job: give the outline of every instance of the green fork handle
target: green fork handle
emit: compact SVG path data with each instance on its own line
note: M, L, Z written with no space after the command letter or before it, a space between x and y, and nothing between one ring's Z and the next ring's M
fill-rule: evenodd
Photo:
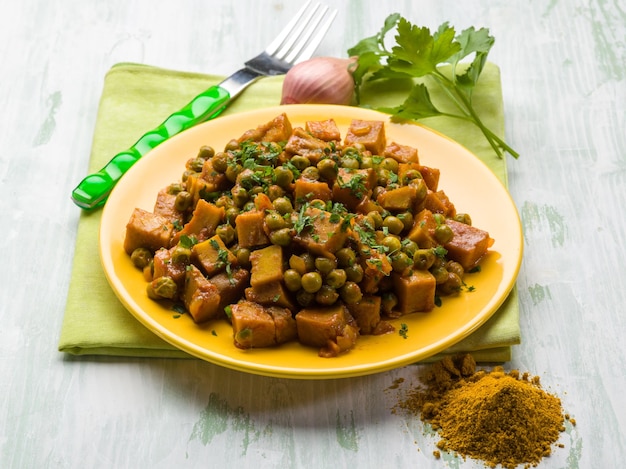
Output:
M103 205L115 185L129 168L144 155L166 140L181 132L216 116L223 111L231 97L228 91L218 85L211 87L195 97L182 109L172 114L161 124L156 128L146 133L130 148L117 154L100 170L84 178L72 193L72 199L76 205L85 210L93 210Z

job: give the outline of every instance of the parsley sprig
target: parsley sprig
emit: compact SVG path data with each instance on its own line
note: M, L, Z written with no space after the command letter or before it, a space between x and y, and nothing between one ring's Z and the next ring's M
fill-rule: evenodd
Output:
M424 83L414 83L404 103L394 107L379 107L378 110L393 115L392 119L398 121L423 119L429 117L442 116L453 117L473 123L480 129L500 159L507 153L516 158L520 155L492 131L484 125L472 104L472 94L487 60L488 54L495 41L486 28L476 29L471 27L456 35L456 30L447 23L443 23L433 34L427 27L419 27L411 23L396 12L387 17L381 30L375 35L364 39L348 50L349 57L358 56L358 63L353 75L357 99L360 99L360 90L365 81L398 78L432 78L454 105L458 112L443 112L432 103L428 89ZM385 43L386 35L395 28L395 44L389 50ZM444 74L438 66L448 63L451 67L451 76ZM469 64L460 62L473 56Z

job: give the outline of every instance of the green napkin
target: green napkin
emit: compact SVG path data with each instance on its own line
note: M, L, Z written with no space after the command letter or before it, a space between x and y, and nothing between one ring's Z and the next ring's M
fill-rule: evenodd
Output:
M98 239L101 211L91 213L83 212L80 217L71 279L59 343L59 350L74 355L100 355L193 358L159 338L137 321L121 304L109 286L101 267L98 251ZM105 77L93 140L89 172L96 172L116 153L129 147L146 131L157 126L170 114L179 109L195 96L210 86L221 81L222 77L168 70L137 64L123 63L113 66ZM475 333L443 353L472 352L478 362L502 362L510 360L511 346L520 342L517 292L514 290L499 311ZM426 124L460 142L484 160L501 180L506 184L506 171L505 160L498 159L478 131L468 125L461 126L450 118L432 118ZM499 135L503 135L504 125L499 70L494 64L488 64L475 91L475 101L487 125ZM279 104L283 77L266 77L254 83L225 111L225 115ZM391 92L388 86L384 91L373 87L363 95L367 103L374 105L379 103L394 104L401 100L403 83L399 82Z

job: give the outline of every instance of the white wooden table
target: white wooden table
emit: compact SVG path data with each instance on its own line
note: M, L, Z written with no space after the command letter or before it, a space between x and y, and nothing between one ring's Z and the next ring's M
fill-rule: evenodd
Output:
M56 351L69 282L79 209L69 200L70 191L85 174L104 73L116 62L139 62L173 69L228 74L254 54L297 9L296 3L276 0L110 0L106 2L3 0L0 17L0 207L3 231L0 289L0 468L342 467L482 467L478 462L432 458L435 437L423 434L421 423L390 413L394 395L385 391L397 378L412 376L413 370L405 368L362 378L322 381L296 381L247 375L196 360L97 358L71 358ZM561 436L562 447L540 465L547 468L621 468L626 458L626 340L626 66L626 5L623 0L511 1L334 1L339 11L335 26L317 54L341 56L359 39L377 32L387 14L398 11L414 23L435 28L445 20L459 28L488 26L497 42L489 58L501 67L508 139L522 157L509 163L510 189L523 221L526 250L518 282L523 337L506 366L538 373L545 388L558 394L578 425Z

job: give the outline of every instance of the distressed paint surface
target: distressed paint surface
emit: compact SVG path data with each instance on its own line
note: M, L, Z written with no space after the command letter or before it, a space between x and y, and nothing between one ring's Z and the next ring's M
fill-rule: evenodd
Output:
M267 42L269 32L292 16L296 4L278 0L191 0L173 5L165 0L113 0L102 2L24 0L5 5L0 20L0 213L3 217L3 267L0 272L0 468L222 467L259 468L408 467L462 469L484 466L448 453L433 458L437 435L418 420L392 413L393 404L414 385L421 366L411 366L369 377L313 382L250 376L192 360L157 360L63 357L56 350L71 270L78 211L68 193L86 172L103 76L114 63L127 61L189 71L229 74ZM518 281L523 339L507 366L537 373L545 386L558 395L578 425L568 424L553 455L541 463L540 468L623 467L625 451L626 326L626 216L626 7L622 0L436 1L391 0L387 2L334 0L339 16L317 54L340 56L359 39L379 31L383 18L396 10L414 22L434 28L446 20L458 28L487 26L497 40L490 58L501 67L508 141L522 154L518 161L509 160L509 186L524 225L525 259Z

